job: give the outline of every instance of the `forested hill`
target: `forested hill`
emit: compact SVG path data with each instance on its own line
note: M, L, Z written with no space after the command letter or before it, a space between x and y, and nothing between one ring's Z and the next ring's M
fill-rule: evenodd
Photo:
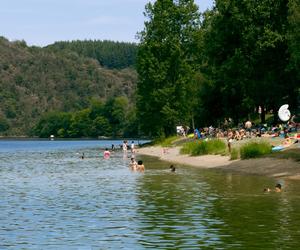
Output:
M102 67L96 60L80 56L76 53L71 51L27 46L26 43L21 41L11 42L0 36L0 135L29 135L32 129L43 114L50 111L56 111L71 112L86 108L92 99L106 101L110 97L123 96L128 97L129 101L133 99L133 94L135 89L137 77L135 69L110 70Z
M133 43L120 42L116 42L105 40L104 41L98 40L88 40L82 41L78 40L76 41L65 41L57 42L51 45L47 46L47 49L54 51L69 50L77 53L81 56L95 59L104 67L112 69L121 69L130 67L134 67L136 62L137 49L137 45Z

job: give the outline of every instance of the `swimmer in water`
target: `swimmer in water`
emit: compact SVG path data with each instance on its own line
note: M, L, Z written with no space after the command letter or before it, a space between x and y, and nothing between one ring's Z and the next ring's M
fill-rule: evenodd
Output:
M103 158L105 159L109 159L110 157L110 150L109 152L108 148L106 148L103 154Z
M171 172L175 172L176 170L175 166L173 165L171 165L170 168Z
M277 183L279 184L276 184L275 188L275 192L281 192L282 187L281 184Z
M137 167L137 171L142 172L146 171L145 170L145 168L143 164L143 161L139 160L141 161L138 161Z
M133 156L131 159L130 165L129 163L129 167L130 167L132 171L136 171L137 169L137 163L134 158Z
M276 192L281 192L282 188L281 184L277 183L279 184L276 184L274 191ZM272 189L268 188L264 188L264 192L269 192L273 191Z

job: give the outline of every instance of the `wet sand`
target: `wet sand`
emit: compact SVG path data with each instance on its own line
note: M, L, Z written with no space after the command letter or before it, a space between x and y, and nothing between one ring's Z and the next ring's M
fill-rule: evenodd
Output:
M197 167L202 168L215 168L224 171L237 172L247 174L263 175L276 178L279 177L283 177L300 180L300 163L293 160L287 159L260 158L256 159L246 160L238 160L230 161L229 156L212 155L196 156L182 155L179 153L180 147L163 148L159 146L151 146L149 147L145 147L138 149L137 154L143 155L147 155L157 157L161 160L184 165L188 165Z

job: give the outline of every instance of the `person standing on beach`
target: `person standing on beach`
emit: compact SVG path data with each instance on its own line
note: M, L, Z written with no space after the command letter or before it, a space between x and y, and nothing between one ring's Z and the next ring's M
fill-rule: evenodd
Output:
M228 132L227 142L228 148L229 153L231 153L231 145L233 141L233 133L230 129Z
M135 152L135 145L133 140L131 143L131 153L134 154Z

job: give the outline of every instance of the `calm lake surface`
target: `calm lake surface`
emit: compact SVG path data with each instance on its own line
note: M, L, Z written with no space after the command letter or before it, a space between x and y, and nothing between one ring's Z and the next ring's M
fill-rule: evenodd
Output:
M191 167L176 165L177 169L176 173L170 173L168 164L149 157L137 157L144 161L146 170L144 174L131 172L128 167L129 158L120 151L113 153L109 160L102 159L103 148L112 144L119 145L119 141L0 141L0 249L148 249L300 249L300 183L296 181L275 180L263 177L223 173L215 170L203 170ZM280 182L285 190L280 193L262 193L263 187L274 187L276 182ZM86 159L79 159L84 151Z

